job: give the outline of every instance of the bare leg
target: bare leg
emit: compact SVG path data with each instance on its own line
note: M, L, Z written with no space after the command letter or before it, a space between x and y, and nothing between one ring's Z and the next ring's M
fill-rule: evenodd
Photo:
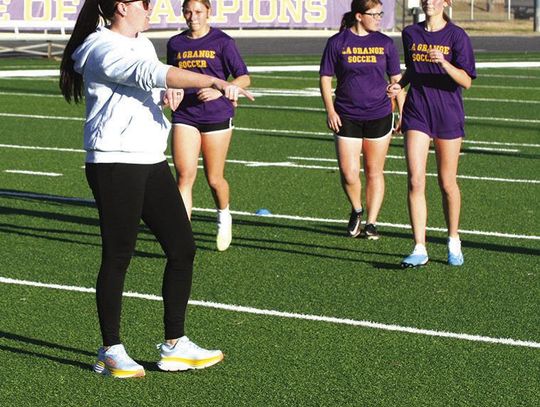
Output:
M408 176L408 196L409 214L415 243L425 245L426 241L425 233L427 222L427 207L425 194L426 180L426 167L430 141L429 136L423 132L411 130L406 132L405 141L405 149L407 162Z
M185 206L188 217L191 219L192 203L192 190L197 174L198 160L201 147L201 136L198 130L192 126L177 125L173 126L172 149L173 159L177 175L177 184Z
M453 140L435 139L434 142L436 152L438 171L438 181L442 196L442 203L449 237L458 237L461 202L461 196L459 187L457 183L457 175L459 155L462 142L462 138L452 139Z
M229 204L229 185L224 176L224 168L228 150L232 134L232 129L228 129L223 131L208 133L202 133L202 151L205 174L209 186L211 190L217 209L225 209Z
M361 139L342 137L336 136L335 141L336 155L337 155L340 172L342 187L351 205L352 210L356 210L362 208L361 197L360 164L360 155L362 151L362 147L363 143Z
M363 153L364 169L366 180L366 206L368 215L367 219L367 223L375 224L381 207L383 202L385 190L384 167L386 156L391 138L392 137L388 136L382 139L373 140L365 139Z

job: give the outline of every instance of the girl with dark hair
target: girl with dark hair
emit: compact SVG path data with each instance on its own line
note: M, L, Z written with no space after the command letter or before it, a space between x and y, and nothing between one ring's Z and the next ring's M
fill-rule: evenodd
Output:
M94 368L95 372L121 378L145 376L144 368L128 356L120 339L121 300L126 272L135 247L139 223L141 218L157 238L167 258L162 287L164 310L165 342L160 345L161 355L158 368L170 371L205 368L222 360L223 354L218 350L206 350L197 346L184 335L184 319L190 293L195 246L189 220L164 154L170 126L162 111L163 103L177 108L182 92L170 89L164 92L159 88L214 88L224 93L226 98L234 102L240 93L252 99L249 92L220 79L187 71L161 63L151 42L140 33L148 28L151 9L150 0L86 0L65 50L61 65L60 88L66 100L80 102L84 95L86 102L86 121L84 127L84 147L86 151L86 176L98 208L102 241L102 254L96 289L97 308L103 342ZM109 25L101 26L99 20L105 20Z
M225 163L233 129L234 104L214 88L186 89L183 99L179 106L172 114L173 129L172 136L172 152L177 175L177 181L189 218L192 210L192 190L197 175L199 154L202 152L204 172L217 209L217 229L216 244L219 251L227 250L232 240L232 219L229 208L229 185L224 176ZM209 0L185 0L182 5L182 10L188 29L170 39L167 45L167 63L195 72L211 75L226 80L232 75L232 84L245 88L251 84L246 65L242 59L233 39L223 32L210 26L211 5Z
M335 146L340 172L342 186L351 205L351 213L347 228L349 236L354 237L361 235L366 238L375 240L379 238L376 222L384 198L385 184L383 171L387 152L393 129L393 104L386 94L387 76L393 84L401 78L398 53L391 39L379 31L383 14L381 0L354 0L351 4L351 11L343 16L340 32L331 37L328 41L322 57L320 68L320 90L327 114L327 125L335 134ZM361 230L361 221L364 210L361 197L360 165L360 155L363 155L364 169L366 180L366 199L367 219L365 227ZM334 102L332 98L332 79L335 75L337 79ZM397 99L400 111L404 99L403 94L399 93Z
M406 69L402 79L388 88L388 94L391 96L401 92L406 85L410 84L403 110L402 128L405 134L405 148L408 172L408 206L415 244L413 252L402 260L401 267L415 267L424 265L429 261L426 246L427 207L425 194L426 180L426 167L429 148L432 138L435 148L439 185L442 195L442 204L448 232L447 262L453 266L461 266L464 262L458 231L461 205L461 196L457 180L457 173L460 149L464 135L464 113L461 88L470 89L473 80L476 76L474 55L470 40L465 31L451 22L443 10L451 4L451 0L422 0L422 7L426 17L425 21L405 28L402 35L405 55Z

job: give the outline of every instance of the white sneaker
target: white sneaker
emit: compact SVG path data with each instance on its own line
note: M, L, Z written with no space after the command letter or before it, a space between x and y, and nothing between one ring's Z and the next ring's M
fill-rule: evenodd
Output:
M229 212L225 213L219 213L217 223L217 236L216 240L217 246L218 251L224 251L228 249L231 243L232 239L232 217Z
M141 377L145 376L144 368L133 360L127 353L123 345L121 344L110 346L106 351L102 346L98 351L98 359L93 368L94 372L104 375L109 375L118 378L124 378Z
M158 344L157 347L160 351L160 361L156 364L161 370L168 371L182 371L192 369L202 369L213 365L219 362L223 359L223 353L219 350L206 350L191 342L186 335L178 339L177 343L173 346L166 343Z

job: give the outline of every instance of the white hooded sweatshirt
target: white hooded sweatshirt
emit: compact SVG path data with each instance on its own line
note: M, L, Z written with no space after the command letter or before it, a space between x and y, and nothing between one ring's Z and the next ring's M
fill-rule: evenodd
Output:
M73 53L72 58L75 62L75 70L83 76L86 102L86 121L84 127L84 148L87 152L86 162L95 163L117 163L154 164L164 160L170 124L163 114L160 102L163 89L166 85L166 74L171 67L159 61L152 43L140 34L135 38L129 38L114 32L105 27L100 27L90 35Z

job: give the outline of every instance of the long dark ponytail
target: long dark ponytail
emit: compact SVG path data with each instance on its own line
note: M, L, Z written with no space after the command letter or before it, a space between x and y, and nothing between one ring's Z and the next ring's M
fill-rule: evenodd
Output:
M361 12L361 14L374 7L382 4L382 0L351 0L351 10L343 15L339 31L342 31L348 28L353 27L356 23L356 14Z
M73 98L75 103L82 101L83 93L83 79L81 75L74 70L74 62L72 58L72 54L99 25L101 20L112 21L116 8L117 0L85 0L76 22L71 36L64 50L60 68L60 75L59 86L64 97L69 104Z

